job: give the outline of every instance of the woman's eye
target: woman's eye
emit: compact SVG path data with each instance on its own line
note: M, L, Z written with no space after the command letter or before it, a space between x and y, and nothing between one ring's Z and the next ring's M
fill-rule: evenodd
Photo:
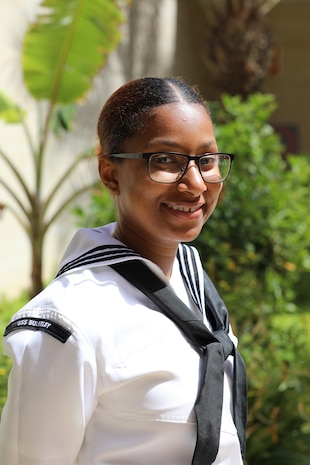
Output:
M152 159L155 163L162 164L175 164L177 161L177 157L174 156L169 154L155 154Z
M216 163L216 159L213 157L205 157L200 159L200 166L205 169L211 169Z

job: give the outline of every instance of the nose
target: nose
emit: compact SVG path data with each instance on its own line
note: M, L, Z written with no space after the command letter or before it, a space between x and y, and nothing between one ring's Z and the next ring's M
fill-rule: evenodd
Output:
M197 163L193 160L191 160L184 174L178 184L179 190L183 192L187 191L192 193L195 195L199 195L207 190L207 186L200 173Z

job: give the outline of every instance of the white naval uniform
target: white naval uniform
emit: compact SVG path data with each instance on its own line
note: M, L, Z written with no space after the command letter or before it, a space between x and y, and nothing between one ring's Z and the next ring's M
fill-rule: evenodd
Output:
M61 266L69 262L73 264L12 318L20 328L9 332L4 341L5 351L15 362L9 378L7 402L3 411L0 427L0 465L146 465L190 465L196 441L195 418L193 408L197 392L199 369L199 357L173 322L156 310L156 305L106 264L127 259L119 254L106 254L104 263L94 258L91 264L83 259L73 260L91 249L96 251L102 244L119 247L121 243L111 237L115 224L104 227L78 231L68 248ZM232 361L230 356L225 363L224 396L219 454L214 465L241 465L242 461L238 439L231 412L231 389ZM182 300L195 312L199 312L183 281L178 260L176 258L170 283ZM56 323L67 332L68 337L64 343L44 330L50 324ZM146 260L147 264L163 277L158 267ZM37 327L30 329L31 323Z

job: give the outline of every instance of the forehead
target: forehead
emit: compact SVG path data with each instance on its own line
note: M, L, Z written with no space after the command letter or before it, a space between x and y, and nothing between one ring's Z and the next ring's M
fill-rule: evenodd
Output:
M191 121L194 119L204 119L210 122L210 116L207 110L203 105L195 103L181 102L175 102L173 103L165 104L152 109L147 117L151 120L158 122L164 121L165 124L169 124L170 120L174 121L180 119L186 123Z
M179 102L162 105L154 109L142 118L145 118L143 126L139 131L125 142L126 147L126 151L137 151L156 150L160 149L159 145L164 145L163 149L172 147L176 150L179 148L185 150L198 150L198 148L213 142L215 143L215 137L212 122L207 110L203 105L184 102L180 103Z

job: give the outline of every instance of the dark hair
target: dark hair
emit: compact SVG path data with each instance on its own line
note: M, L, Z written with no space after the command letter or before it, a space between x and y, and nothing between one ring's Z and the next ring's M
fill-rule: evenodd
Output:
M185 102L203 105L209 115L210 114L207 105L197 88L190 86L179 78L162 78L146 77L139 79L133 80L127 83L122 86L112 94L103 107L100 114L97 127L100 146L97 151L97 155L121 152L124 141L144 129L148 123L146 115L151 113L153 109L161 105L178 102Z

